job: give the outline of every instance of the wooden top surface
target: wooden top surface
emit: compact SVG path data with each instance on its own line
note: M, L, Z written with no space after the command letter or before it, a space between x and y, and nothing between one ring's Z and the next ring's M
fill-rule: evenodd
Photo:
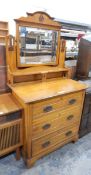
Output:
M0 116L14 112L18 111L22 108L21 107L18 103L19 102L15 102L17 101L13 98L15 97L12 97L12 94L8 93L6 94L4 94L0 95Z
M52 97L59 96L57 95L62 95L73 92L79 91L85 89L86 89L86 85L81 84L76 81L69 79L65 79L61 78L63 79L57 79L44 82L37 82L33 84L28 83L20 85L15 86L17 87L12 87L12 89L15 95L19 97L24 103L28 103L40 100L45 99Z
M68 69L66 68L61 68L57 66L56 67L50 66L34 66L36 67L32 67L23 69L19 69L12 73L14 76L21 76L25 75L38 74L50 72L66 71L68 71Z

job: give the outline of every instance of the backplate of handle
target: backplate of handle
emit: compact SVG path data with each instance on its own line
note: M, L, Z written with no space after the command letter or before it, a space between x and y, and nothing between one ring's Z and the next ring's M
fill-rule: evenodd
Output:
M42 148L45 148L49 146L50 145L50 141L48 141L42 144Z
M75 115L69 115L67 118L67 120L71 120L74 116Z
M45 112L49 112L53 110L53 108L50 104L49 106L44 107L43 110Z
M75 103L76 101L76 99L72 99L70 100L69 101L70 106L71 105Z
M42 127L44 130L45 130L51 127L51 125L52 124L48 123L46 124Z
M69 131L64 135L69 136L72 134L72 131Z

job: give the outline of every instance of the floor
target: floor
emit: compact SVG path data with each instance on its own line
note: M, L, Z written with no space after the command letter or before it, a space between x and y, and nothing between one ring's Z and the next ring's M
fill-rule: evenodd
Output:
M0 159L0 175L91 175L91 133L78 140L75 144L71 143L59 149L37 161L31 169L27 169L24 164L22 158L19 162L15 160L15 156L16 155L12 154L6 157Z

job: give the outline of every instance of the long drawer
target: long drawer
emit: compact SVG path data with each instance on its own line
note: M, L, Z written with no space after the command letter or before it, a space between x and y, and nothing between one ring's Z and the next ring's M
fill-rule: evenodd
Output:
M41 137L55 131L63 128L68 126L72 126L75 122L80 121L80 108L78 107L74 108L76 109L72 108L71 108L67 110L59 111L61 110L53 112L52 112L46 115L45 115L41 118L33 120L32 137L33 139Z
M74 136L77 135L78 131L78 127L76 124L75 126L71 128L72 127L69 127L63 130L63 132L60 130L46 136L39 139L37 139L33 141L32 142L32 156L34 156L38 154L40 154L44 151L51 150L51 146L52 147L66 140L68 140Z
M42 115L48 113L52 111L54 111L60 108L61 109L67 109L67 108L72 106L72 107L80 104L82 101L83 92L82 91L80 92L74 93L65 95L50 99L41 101L41 102L34 103L33 106L33 119L36 118L37 118Z

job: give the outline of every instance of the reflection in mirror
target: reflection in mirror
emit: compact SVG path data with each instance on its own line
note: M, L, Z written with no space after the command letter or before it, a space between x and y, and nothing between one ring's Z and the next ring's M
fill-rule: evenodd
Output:
M47 64L56 63L56 53L57 45L58 35L57 31L53 30L49 30L41 29L37 28L25 27L20 26L19 29L19 39L20 57L20 64Z

